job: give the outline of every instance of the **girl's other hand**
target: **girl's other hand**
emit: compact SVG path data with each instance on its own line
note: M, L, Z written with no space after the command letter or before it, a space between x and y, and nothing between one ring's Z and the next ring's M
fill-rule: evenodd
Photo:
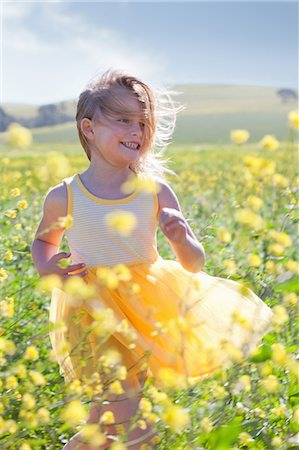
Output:
M39 271L40 276L50 275L51 274L55 274L62 278L62 279L74 276L78 276L83 277L88 273L88 269L82 270L86 267L84 263L67 265L66 267L60 267L59 262L64 258L68 258L71 253L61 252L52 256L45 265L42 266ZM75 271L77 273L71 273Z
M175 209L171 208L162 208L160 212L159 219L159 224L162 231L167 238L174 244L183 244L186 242L187 234L187 225L184 217L181 212Z

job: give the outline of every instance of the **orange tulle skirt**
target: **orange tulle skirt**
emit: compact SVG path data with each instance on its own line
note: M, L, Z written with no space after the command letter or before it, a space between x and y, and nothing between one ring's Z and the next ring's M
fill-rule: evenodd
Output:
M245 358L258 343L271 326L272 310L251 290L232 280L211 276L203 272L191 273L184 269L177 261L165 260L160 257L154 262L129 265L130 279L118 282L117 286L103 286L93 297L82 301L74 300L71 294L57 287L53 289L50 310L50 322L56 326L49 332L54 353L60 366L60 371L67 383L76 378L89 377L98 370L100 357L110 348L117 350L121 356L122 363L127 369L127 377L133 376L145 369L157 381L166 368L195 382L208 377L221 368L229 365L240 353ZM97 267L86 267L90 270L84 279L88 286L98 283ZM92 328L96 320L97 326Z

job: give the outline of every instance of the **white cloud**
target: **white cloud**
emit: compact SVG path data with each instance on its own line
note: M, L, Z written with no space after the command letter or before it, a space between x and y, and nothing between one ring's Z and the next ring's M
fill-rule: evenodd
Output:
M2 45L3 49L3 101L42 103L76 97L89 80L106 69L112 67L125 70L143 78L147 81L158 76L166 70L165 63L153 54L139 47L138 43L129 42L128 37L113 29L93 25L71 10L70 4L56 3L31 3L21 4L5 6L3 13L4 28ZM45 29L53 34L41 34L45 17L47 22L44 24ZM34 16L37 21L39 26L35 27Z

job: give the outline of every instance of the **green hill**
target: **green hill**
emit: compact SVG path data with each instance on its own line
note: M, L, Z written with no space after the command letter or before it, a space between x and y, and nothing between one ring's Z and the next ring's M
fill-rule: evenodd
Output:
M222 143L228 143L230 139L230 129L245 128L251 133L250 141L260 140L264 134L274 134L279 140L287 140L289 132L287 122L287 113L297 107L296 101L284 103L277 94L277 89L273 87L191 84L187 85L178 85L171 88L180 93L173 98L185 106L185 110L179 114L175 133L172 140L177 144ZM54 142L64 142L73 143L77 142L77 134L75 121L64 124L34 129L33 134L35 143ZM34 117L37 113L38 106L30 105L3 104L3 108L7 113L18 116ZM71 100L63 102L66 110L75 117L75 100Z

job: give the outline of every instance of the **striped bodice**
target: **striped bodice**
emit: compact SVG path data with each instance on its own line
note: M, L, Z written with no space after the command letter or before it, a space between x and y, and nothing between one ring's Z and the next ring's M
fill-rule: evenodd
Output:
M156 236L158 205L157 194L137 190L123 199L113 200L102 199L89 192L80 179L79 173L63 180L67 186L68 198L68 212L73 218L73 225L65 232L71 253L73 263L84 263L89 266L125 264L130 264L156 261L158 256ZM127 236L121 235L107 225L105 217L109 212L126 211L134 214L137 220L137 224L131 234Z

